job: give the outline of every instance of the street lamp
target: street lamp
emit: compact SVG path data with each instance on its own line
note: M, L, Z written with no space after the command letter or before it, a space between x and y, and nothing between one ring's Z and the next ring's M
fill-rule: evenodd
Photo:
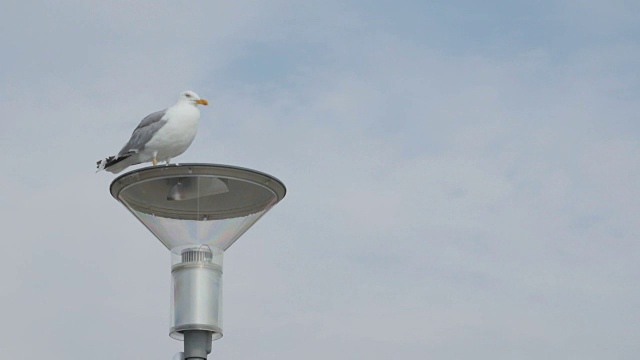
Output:
M286 189L283 183L274 177L254 170L224 165L202 164L183 164L149 167L127 173L115 179L110 186L111 195L121 203L171 251L172 266L170 336L175 339L184 340L184 359L206 359L211 350L211 341L222 337L222 290L223 254L235 241L270 209L285 196Z

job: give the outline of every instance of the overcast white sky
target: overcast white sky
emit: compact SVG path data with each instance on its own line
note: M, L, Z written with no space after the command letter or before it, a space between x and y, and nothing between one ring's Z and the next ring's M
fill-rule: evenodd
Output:
M0 119L2 259L0 281L0 359L169 359L183 344L168 337L170 261L168 251L108 194L112 173L94 173L95 161L118 151L143 116L172 104L181 90L192 89L211 102L203 111L199 134L190 150L176 161L233 164L274 174L288 186L288 196L227 251L225 261L224 337L214 343L211 359L638 359L640 352L640 220L640 3L629 1L320 1L8 1L0 12Z

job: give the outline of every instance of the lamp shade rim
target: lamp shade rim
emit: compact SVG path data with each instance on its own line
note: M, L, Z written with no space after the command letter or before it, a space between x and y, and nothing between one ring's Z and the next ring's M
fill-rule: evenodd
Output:
M110 186L110 193L117 201L121 191L131 184L143 181L170 176L181 176L179 175L194 176L202 175L209 176L221 176L235 178L241 180L258 183L267 187L276 195L277 199L276 203L281 201L285 196L287 191L284 183L277 178L266 173L247 168L229 165L204 163L186 163L184 164L175 164L151 166L131 171L119 176L113 180Z

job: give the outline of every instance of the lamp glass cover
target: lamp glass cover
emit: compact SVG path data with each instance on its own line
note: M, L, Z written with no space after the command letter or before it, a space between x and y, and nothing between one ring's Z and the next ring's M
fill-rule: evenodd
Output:
M199 244L213 246L225 251L274 205L284 197L286 190L282 182L272 176L252 170L224 165L196 164L182 164L180 165L156 166L137 170L118 177L111 185L111 193L170 250L180 246Z

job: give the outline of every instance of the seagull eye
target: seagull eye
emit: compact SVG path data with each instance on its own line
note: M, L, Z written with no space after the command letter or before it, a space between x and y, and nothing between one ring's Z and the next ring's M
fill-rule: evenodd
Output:
M186 97L191 97L191 94L188 94L187 92Z

